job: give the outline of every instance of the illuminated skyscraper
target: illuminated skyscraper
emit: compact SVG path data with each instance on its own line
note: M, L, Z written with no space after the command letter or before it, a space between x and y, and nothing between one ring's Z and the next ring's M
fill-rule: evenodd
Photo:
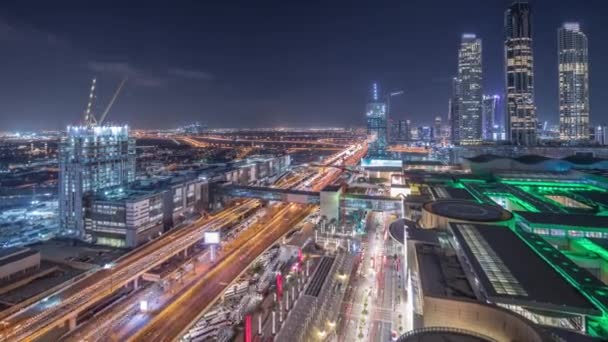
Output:
M481 39L477 38L474 34L463 34L458 56L458 77L453 80L452 116L452 140L454 144L473 144L481 142L482 138L482 56L482 46Z
M450 127L450 134L452 143L457 144L460 140L460 131L459 129L460 125L458 120L459 118L459 106L461 102L461 80L457 77L452 78L452 95L449 101L449 109L448 116Z
M560 139L570 141L589 140L589 81L587 36L581 31L578 23L566 23L558 30L559 86L560 135Z
M507 139L517 145L534 145L537 141L537 119L534 98L534 85L532 39L531 12L530 6L527 2L517 1L507 9L505 16L505 63L506 85L506 123Z
M372 96L366 107L367 133L369 135L375 136L375 138L369 147L368 154L371 157L382 157L387 154L386 150L388 142L387 121L387 104L379 99L379 94L378 85L374 82L372 89Z
M62 139L59 152L59 193L60 227L62 235L83 237L84 229L84 208L83 201L87 201L86 196L100 190L123 186L133 181L135 177L135 140L129 137L129 131L127 126L70 126L67 130L67 135Z
M434 123L433 130L433 139L436 140L440 140L442 137L442 120L441 116L436 116Z
M484 140L499 140L500 134L501 133L503 124L502 125L498 116L500 95L484 95L482 105L482 135Z
M399 140L406 141L411 139L411 124L410 120L399 120Z

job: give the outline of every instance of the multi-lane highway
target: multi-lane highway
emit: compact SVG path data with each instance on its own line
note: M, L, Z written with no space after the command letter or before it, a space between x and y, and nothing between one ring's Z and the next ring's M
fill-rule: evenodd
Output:
M235 279L262 253L271 246L294 226L312 212L313 207L291 204L277 213L264 229L254 232L252 236L242 236L229 247L230 252L211 270L192 287L181 296L167 306L144 328L129 338L129 341L171 341L187 330L190 326L224 291L229 283Z
M206 230L233 224L260 205L258 200L247 200L241 204L223 211L213 217L204 218L187 227L173 231L123 257L109 268L95 272L63 289L43 302L36 303L4 319L0 333L0 341L12 341L33 340L64 324L69 324L72 329L75 325L78 314L104 299L126 284L135 280L149 270L199 241ZM229 260L224 268L218 267L208 274L209 279L232 279L233 271L242 270L248 260L254 258L290 228L288 224L274 224L269 226L260 237L246 241L239 248L239 262L230 262L237 254L229 256L225 260ZM337 161L341 164L350 164L361 156L360 151L351 147L347 151L355 151L346 155L342 152L326 161L333 163ZM276 215L277 220L287 218L291 225L309 214L310 207L295 207L293 214L287 215ZM324 175L312 187L321 188L335 179L340 172L333 170L328 174ZM303 178L295 176L283 181L280 186L288 188L296 184ZM141 336L146 336L155 330L156 324L151 324ZM194 286L191 291L197 294L201 288ZM211 293L195 297L201 300ZM206 289L213 293L217 288ZM204 308L199 306L195 309L200 311ZM206 299L218 297L212 296ZM222 282L211 282L218 284Z
M70 320L74 323L77 315L83 310L111 294L123 285L134 279L200 240L203 232L211 227L226 226L236 221L249 211L255 209L259 204L256 200L247 201L239 206L228 209L211 218L200 220L195 224L152 242L119 260L113 267L96 272L64 289L43 302L37 303L3 320L6 326L0 335L0 341L13 341L30 340L43 335L51 329L61 325ZM50 308L47 302L56 303Z

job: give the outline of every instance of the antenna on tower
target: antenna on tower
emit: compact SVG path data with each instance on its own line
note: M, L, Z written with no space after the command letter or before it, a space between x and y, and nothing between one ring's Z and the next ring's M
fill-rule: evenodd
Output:
M96 78L93 78L92 81L90 90L89 99L85 113L84 120L84 124L87 126L93 126L97 124L94 114L92 113L92 109L93 103L95 96Z

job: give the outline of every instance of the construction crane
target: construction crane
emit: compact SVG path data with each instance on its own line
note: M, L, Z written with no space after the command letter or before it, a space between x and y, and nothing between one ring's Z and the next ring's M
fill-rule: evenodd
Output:
M115 102L123 87L127 80L127 78L122 79L122 80L115 92L108 105L98 120L92 112L93 102L95 98L96 78L93 78L90 90L89 99L85 113L84 118L84 123L87 127L91 127L98 126L102 125L110 110Z

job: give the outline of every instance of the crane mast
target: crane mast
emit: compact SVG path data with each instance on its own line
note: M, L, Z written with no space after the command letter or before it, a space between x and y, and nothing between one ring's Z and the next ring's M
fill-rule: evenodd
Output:
M119 85L108 105L98 120L95 116L93 112L93 102L95 98L96 78L93 78L92 81L89 95L89 99L87 105L84 115L84 124L88 127L92 127L102 125L110 110L115 102L128 78L124 78Z

